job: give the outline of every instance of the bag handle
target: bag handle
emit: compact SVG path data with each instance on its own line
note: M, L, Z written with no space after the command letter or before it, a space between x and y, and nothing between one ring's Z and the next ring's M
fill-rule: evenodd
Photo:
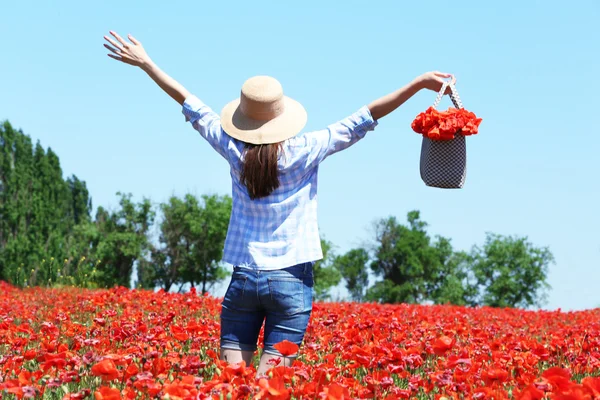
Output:
M451 90L450 97L452 102L457 109L463 109L464 107L460 98L457 90L454 83L450 81L449 86Z
M453 81L444 81L440 90L432 106L433 108L437 108L447 88L450 87L451 91L450 98L455 108L460 109L464 108L459 96L456 88Z

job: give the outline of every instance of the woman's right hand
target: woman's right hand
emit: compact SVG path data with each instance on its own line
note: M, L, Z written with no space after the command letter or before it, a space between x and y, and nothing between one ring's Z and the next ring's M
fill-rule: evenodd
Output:
M431 71L423 74L417 78L419 82L421 88L428 89L437 92L439 92L447 78L452 78L451 82L454 84L456 83L456 78L452 74L439 72L440 71ZM450 94L451 90L448 86L444 94Z
M142 68L149 65L151 61L141 43L131 35L127 35L131 42L128 42L119 36L116 32L110 31L110 33L117 41L114 40L107 36L104 36L104 39L109 42L112 46L105 43L104 46L114 54L108 54L108 56L112 58L130 65L137 66Z

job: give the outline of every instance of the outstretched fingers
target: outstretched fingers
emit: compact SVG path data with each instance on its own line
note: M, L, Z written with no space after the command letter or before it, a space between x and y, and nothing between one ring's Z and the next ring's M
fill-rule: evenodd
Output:
M108 45L109 44L104 44L104 47L111 51L113 53L120 56L121 55L121 51L113 47Z
M104 47L114 54L106 54L110 57L119 61L125 62L124 57L123 59L124 54L123 50L121 47L105 36L105 40L106 39L114 46L111 46L105 43Z
M115 32L114 31L110 31L110 34L116 38L124 47L127 47L128 43L119 35Z
M130 34L128 34L128 37L131 42L136 45L140 45L141 43L134 37Z
M109 55L110 57L131 65L136 66L141 66L151 61L143 47L139 41L131 35L127 35L131 42L127 41L115 32L111 30L109 35L103 36L107 43L103 46L110 51Z
M129 44L120 36L114 31L110 31L110 34L118 40L116 41L105 35L103 38L113 46L111 46L105 43L104 46L106 48L114 54L106 54L110 57L128 64L130 63L128 52Z
M122 52L106 44L103 45L114 54L106 54L110 57L116 60L123 62L127 64L132 64L131 60L129 56L126 52Z
M123 58L112 54L108 54L106 55L116 60L124 62Z
M114 48L120 52L121 52L125 49L122 46L107 36L104 36L104 39L110 43ZM105 46L107 46L106 43Z

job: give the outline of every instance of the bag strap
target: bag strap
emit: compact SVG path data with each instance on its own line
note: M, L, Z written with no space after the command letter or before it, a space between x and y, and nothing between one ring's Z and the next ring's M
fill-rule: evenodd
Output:
M452 102L457 109L460 109L464 108L462 102L460 98L457 90L454 84L455 83L449 82L449 86L451 90L450 97Z
M433 108L437 108L447 88L450 87L451 91L450 98L455 108L460 109L464 108L459 96L457 89L452 81L444 81L440 90L432 106Z
M444 81L440 90L432 106L435 110L439 104L449 84L449 82L448 81Z

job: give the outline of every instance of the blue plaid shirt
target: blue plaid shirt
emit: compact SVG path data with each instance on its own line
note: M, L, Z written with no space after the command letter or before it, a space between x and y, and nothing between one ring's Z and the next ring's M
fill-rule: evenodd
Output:
M251 200L245 187L240 181L240 173L244 143L229 136L222 129L219 116L195 96L191 96L183 103L183 114L192 125L229 164L232 181L232 211L225 243L223 261L238 266L244 266L267 270L284 268L306 262L316 261L323 258L317 220L317 178L319 164L330 155L353 145L377 125L366 105L347 118L318 131L303 133L285 141L278 161L280 186L267 197Z

